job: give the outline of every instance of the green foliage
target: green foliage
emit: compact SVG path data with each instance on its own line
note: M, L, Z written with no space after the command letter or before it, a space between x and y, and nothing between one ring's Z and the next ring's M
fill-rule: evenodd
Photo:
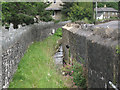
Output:
M93 18L92 14L93 16L93 11L92 6L93 8L92 3L93 2L71 2L73 3L69 2L71 3L68 2L66 3L64 3L62 11L64 15L64 17L66 17L74 22L74 21L79 20L83 20L81 19L87 18L89 20Z
M59 23L61 21L59 20L54 20L54 23Z
M107 7L111 7L117 10L118 10L118 2L98 2L98 9L100 7L104 7L105 4L106 6ZM94 5L94 9L96 6L97 5Z
M92 19L88 21L90 22L88 23L92 24L96 22L96 20L94 19Z
M110 20L116 20L120 18L117 17L110 17Z
M81 20L85 23L90 23L90 19L89 21L88 18L85 18Z
M119 54L120 54L120 46L117 45L116 48L116 53Z
M9 29L10 25L7 23L5 23L5 29Z
M62 28L58 28L56 31L56 33L54 35L62 37Z
M5 27L9 27L10 25L7 23L5 23Z
M2 21L3 25L6 23L13 23L15 29L16 28L18 27L18 24L26 23L27 25L35 23L34 22L34 17L38 15L40 18L40 20L44 21L48 21L52 20L52 17L50 17L50 12L46 11L45 8L51 4L47 4L42 2L3 2L2 5Z
M74 84L83 88L86 88L86 81L85 77L83 73L83 67L80 63L74 62L73 69L72 68L73 74L72 72L73 81L76 83Z
M57 40L61 39L60 38L59 36L54 35L49 37L48 38L41 42L36 42L31 45L30 46L21 60L18 66L18 68L14 76L13 75L13 79L10 83L9 88L62 88L67 87L64 84L65 80L62 80L62 75L58 74L56 71L56 70L53 60L53 55L55 52L55 47L57 44Z
M64 65L64 67L62 69L63 72L65 72L65 75L71 75L72 73L71 72L73 67L71 67L73 66L67 63L68 64Z
M86 20L86 17L89 21L89 23L94 23L95 21L93 18L93 6L95 8L96 6L96 4L93 5L93 2L65 2L63 6L62 12L63 16L63 20L67 20L71 19L72 21L73 22L77 20L81 20L85 18ZM118 10L118 2L98 2L98 7L104 7L105 4L107 7L111 7Z
M63 72L65 72L65 75L70 75L73 81L73 84L77 85L77 86L82 88L86 88L86 79L85 78L83 65L79 63L74 61L73 64L73 65L68 64L64 65L64 67L62 69Z
M70 12L70 7L74 6L73 5L73 2L64 2L62 10L63 18L66 19L68 19L65 17L68 17L68 12Z

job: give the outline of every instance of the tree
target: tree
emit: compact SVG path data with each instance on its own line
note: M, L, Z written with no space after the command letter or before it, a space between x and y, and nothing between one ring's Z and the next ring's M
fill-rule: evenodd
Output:
M93 16L93 5L92 4L94 3L90 2L76 2L68 3L68 2L63 5L63 9L65 8L65 10L63 10L62 9L62 11L64 15L65 16L72 20L81 20L85 18L89 19L89 20L93 18L92 14Z
M37 14L38 15L42 18L39 18L44 21L48 21L52 20L50 16L50 14L47 10L46 12L45 9L48 5L48 4L41 2L3 2L2 5L2 21L3 25L6 23L11 24L9 23L13 23L14 27L13 25L14 28L18 28L18 25L24 23L28 24L26 25L33 24L34 22L34 18ZM46 19L47 18L49 19Z
M98 9L100 7L104 7L105 4L106 6L107 7L111 7L117 10L118 10L118 2L98 2ZM94 4L94 9L96 7Z
M62 4L63 7L61 11L62 11L63 17L64 18L68 17L68 13L70 12L70 7L74 6L73 5L73 2L64 2L63 6Z
M40 3L35 3L35 6L37 11L37 15L41 16L40 17L40 20L44 21L48 22L46 21L51 21L52 19L51 15L50 17L51 13L51 12L45 10L45 8L49 6L49 5L52 3L48 4L42 2Z

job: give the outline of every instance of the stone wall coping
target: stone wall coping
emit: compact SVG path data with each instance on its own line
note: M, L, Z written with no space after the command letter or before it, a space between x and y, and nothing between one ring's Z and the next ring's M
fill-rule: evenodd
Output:
M26 34L23 33L29 33L30 32L32 36L32 31L30 30L34 29L35 30L34 28L38 29L37 28L41 30L43 29L43 30L47 28L54 27L54 25L59 25L57 26L62 25L66 25L64 24L72 22L70 21L64 21L62 22L57 23L51 22L42 22L36 23L26 26L16 29L11 30L9 31L3 28L1 28L0 33L1 36L0 41L0 45L2 45L2 51L4 51L8 49L9 47L13 45L13 43L16 43L19 39L20 41L21 37L22 37ZM38 26L40 27L37 27Z
M96 25L87 27L87 29L84 29L76 28L76 26L74 26L79 24L72 24L69 26L66 25L62 27L63 29L64 31L64 29L69 31L77 35L84 36L89 40L93 41L91 42L96 42L97 43L105 46L114 48L115 49L118 44L118 39L115 39L115 40L111 38L107 37L109 38L104 38L100 35L99 34L95 34L93 31L96 29L99 29L101 27L97 27L100 25ZM117 30L119 29L115 28L111 30L115 31L113 30L119 31ZM107 29L103 27L101 29L105 30Z

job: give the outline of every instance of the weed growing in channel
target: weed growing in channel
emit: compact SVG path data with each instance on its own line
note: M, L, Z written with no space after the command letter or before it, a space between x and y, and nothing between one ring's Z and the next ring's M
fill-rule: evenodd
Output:
M86 81L85 76L83 72L84 72L83 69L84 71L83 65L76 62L75 61L71 72L71 76L73 77L73 82L76 83L74 84L83 88L86 88Z
M84 71L83 65L77 62L73 62L73 64L72 65L68 64L64 65L64 68L63 66L62 70L66 76L69 75L71 77L73 85L75 85L81 88L86 88L86 81Z

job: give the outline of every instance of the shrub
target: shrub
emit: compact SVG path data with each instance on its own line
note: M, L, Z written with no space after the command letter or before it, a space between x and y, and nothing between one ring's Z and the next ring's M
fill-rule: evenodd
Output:
M72 75L72 70L73 66L69 64L68 64L64 65L64 67L62 69L63 72L65 72L65 75Z
M89 22L88 18L85 18L81 20L84 22L87 23L89 23Z
M117 45L116 48L116 53L119 54L120 54L120 46Z
M64 68L63 66L62 70L65 74L66 75L70 75L72 80L73 80L73 84L81 88L86 88L86 81L84 71L83 65L77 62L73 62L73 65L68 64L64 65Z
M119 18L117 17L110 17L110 20L117 20Z
M59 23L61 21L59 20L54 20L54 23Z
M72 72L72 74L73 80L75 84L75 85L79 86L83 88L86 88L86 81L85 76L83 72L83 66L80 64L76 62L75 61L72 69L73 74Z
M56 31L55 35L58 36L62 37L62 28L58 28Z

